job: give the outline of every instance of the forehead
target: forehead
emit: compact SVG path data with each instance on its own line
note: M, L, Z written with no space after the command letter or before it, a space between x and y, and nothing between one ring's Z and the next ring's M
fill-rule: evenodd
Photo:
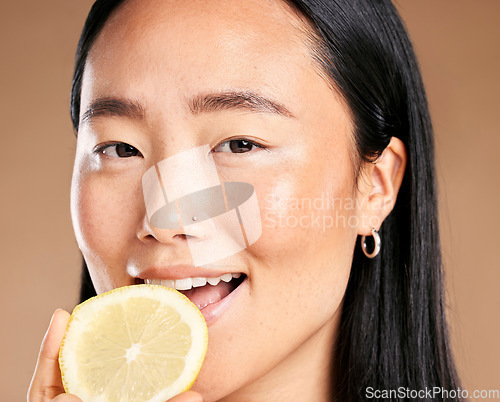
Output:
M152 39L157 35L169 34L173 38L195 39L204 41L217 39L217 36L224 36L226 41L231 34L237 39L255 43L260 40L274 38L275 42L280 38L282 45L290 41L296 42L300 33L300 29L305 27L304 18L299 16L285 1L279 0L133 0L126 0L116 11L107 23L101 36L106 36L108 41L113 34L120 40L131 40L143 38Z
M290 66L309 65L313 62L305 43L306 25L286 3L280 0L128 0L109 19L93 46L88 59L91 71L98 69L100 74L117 77L122 74L133 75L137 81L146 75L155 75L165 83L172 77L179 81L211 78L220 83L222 79L234 86L238 86L238 78L259 80L263 75L286 74ZM272 85L272 82L260 82L264 85Z

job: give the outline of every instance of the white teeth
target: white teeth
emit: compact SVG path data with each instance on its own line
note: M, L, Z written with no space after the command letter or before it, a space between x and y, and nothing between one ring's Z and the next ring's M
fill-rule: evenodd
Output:
M179 279L175 280L175 289L180 290L188 290L192 288L193 284L192 278L186 278L184 279Z
M227 273L215 278L206 278L202 277L188 278L174 280L162 279L164 280L156 279L146 279L143 281L147 284L156 285L161 285L166 287L173 288L179 290L189 290L195 287L201 287L206 285L207 283L213 286L218 285L221 280L225 282L230 282L233 278L237 278L241 277L241 273Z
M167 287L171 288L175 288L175 284L174 280L161 280L161 285Z
M201 287L206 285L207 281L207 279L205 278L199 277L197 278L192 278L192 286L195 287Z
M220 282L221 278L219 277L217 278L207 278L207 281L210 285L215 286Z

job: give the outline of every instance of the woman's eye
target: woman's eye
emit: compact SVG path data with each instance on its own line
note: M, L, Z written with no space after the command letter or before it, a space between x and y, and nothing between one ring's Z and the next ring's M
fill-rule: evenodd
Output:
M229 140L222 143L217 146L213 149L213 152L240 153L245 153L253 150L256 148L264 148L264 147L251 141L242 139L235 139L233 140Z
M136 156L142 156L138 149L128 144L124 143L114 143L110 144L104 145L95 150L97 153L101 153L111 157L126 158Z

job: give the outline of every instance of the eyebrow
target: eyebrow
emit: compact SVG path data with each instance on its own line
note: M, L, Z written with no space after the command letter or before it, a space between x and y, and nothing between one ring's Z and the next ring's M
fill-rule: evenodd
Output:
M255 113L269 113L291 118L295 117L284 105L275 101L253 92L247 91L228 91L222 92L200 94L188 100L188 105L190 110L194 115L198 114L230 110L243 110ZM126 117L139 120L145 118L146 114L144 108L139 102L128 99L106 97L95 99L82 116L80 125L84 124L97 117L108 117L112 116L121 117Z
M99 98L93 101L82 117L80 123L81 124L88 122L92 119L98 117L107 117L112 116L123 117L127 117L135 119L145 119L145 111L140 103L129 99L124 99L104 97L103 98Z
M256 113L268 113L280 115L286 117L294 117L292 113L282 104L256 93L249 91L228 91L226 92L221 92L202 94L196 96L188 101L189 108L193 114L196 114L229 110L244 110Z

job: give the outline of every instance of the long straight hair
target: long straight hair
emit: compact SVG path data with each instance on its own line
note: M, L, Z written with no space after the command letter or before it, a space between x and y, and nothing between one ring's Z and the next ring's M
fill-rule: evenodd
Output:
M312 50L315 58L351 110L355 129L355 147L354 166L358 177L364 163L371 163L381 154L393 136L405 143L408 155L408 165L395 207L383 223L379 231L384 245L375 259L366 259L358 243L354 251L352 267L342 309L340 329L332 349L331 400L358 401L367 399L367 390L427 390L436 387L449 391L458 390L459 382L451 352L445 314L442 284L442 266L437 215L437 195L435 182L433 132L425 93L417 61L405 28L391 0L285 0L309 21L314 37ZM83 30L78 47L71 99L71 115L74 127L78 130L82 77L88 52L108 18L124 0L98 0L91 9ZM82 301L95 294L84 260L81 293ZM391 394L390 400L405 399L399 394ZM460 401L458 397L442 397L443 400ZM433 400L422 396L421 400Z
M379 229L383 244L379 257L367 259L358 244L355 249L351 273L344 300L340 329L333 353L333 390L338 400L365 400L368 388L383 390L428 390L436 387L451 391L440 396L445 400L461 400L455 397L459 382L450 347L442 290L442 265L437 210L437 196L434 166L433 131L425 92L415 54L403 23L392 2L388 0L364 0L326 1L292 0L296 7L313 21L320 40L320 62L349 106L353 116L358 161L372 162L381 154L393 136L402 140L408 152L408 166L394 209ZM420 396L419 400L433 400Z

